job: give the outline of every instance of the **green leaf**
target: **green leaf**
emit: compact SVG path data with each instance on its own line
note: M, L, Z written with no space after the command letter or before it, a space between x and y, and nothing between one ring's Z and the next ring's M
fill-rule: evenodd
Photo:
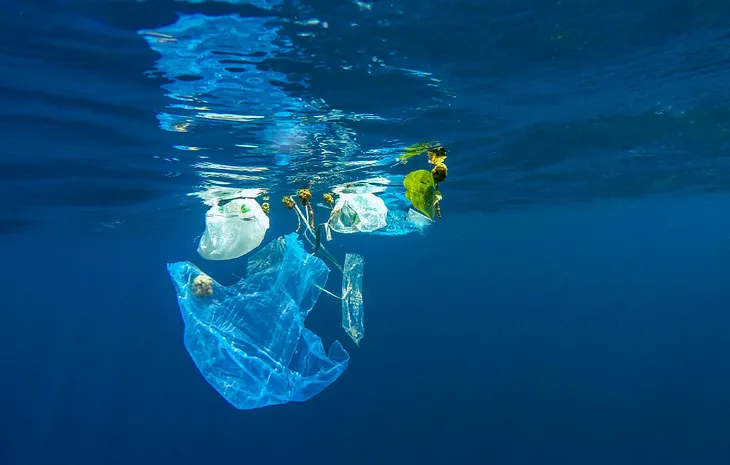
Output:
M442 199L442 194L436 189L431 172L427 170L417 170L408 174L404 180L404 185L406 189L406 197L413 205L416 209L433 220L436 214L435 209L435 204Z
M437 145L436 143L432 142L421 142L410 146L405 149L405 153L401 155L397 160L406 162L405 161L412 157L417 156L431 149Z

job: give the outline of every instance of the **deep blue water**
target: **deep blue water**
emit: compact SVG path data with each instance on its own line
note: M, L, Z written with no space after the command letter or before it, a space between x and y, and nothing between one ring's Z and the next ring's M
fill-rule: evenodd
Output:
M0 464L384 464L397 463L663 465L730 464L730 290L726 279L730 253L730 124L730 5L717 1L628 2L322 1L181 2L177 1L4 1L0 1L0 99L0 196L0 281L6 285L0 308ZM448 147L449 178L441 185L443 216L422 236L337 235L329 247L334 253L357 252L365 257L366 338L357 348L340 329L340 303L323 294L306 324L328 344L340 339L353 357L345 374L311 401L240 412L232 407L204 381L182 344L183 324L165 264L189 259L224 283L233 283L247 259L210 263L195 252L204 225L205 199L233 188L270 189L273 221L266 240L293 231L297 222L278 200L311 180L317 188L379 176L400 178L418 163L395 164L404 147L428 139Z

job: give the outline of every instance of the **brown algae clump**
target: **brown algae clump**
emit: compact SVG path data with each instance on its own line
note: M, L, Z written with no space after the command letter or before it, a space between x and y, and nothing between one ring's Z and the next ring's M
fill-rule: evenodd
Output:
M200 274L194 278L192 285L192 291L195 296L200 297L208 297L212 295L213 291L213 284L212 279L208 276L204 274Z

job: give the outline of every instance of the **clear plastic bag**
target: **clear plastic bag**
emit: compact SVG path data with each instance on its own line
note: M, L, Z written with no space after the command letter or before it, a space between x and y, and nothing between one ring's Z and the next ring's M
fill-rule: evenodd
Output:
M339 196L330 216L329 225L334 232L345 233L354 233L361 232L366 233L378 230L386 226L386 219L388 210L383 200L371 193L344 193Z
M318 394L337 379L349 365L349 355L339 341L335 341L327 354L319 336L304 326L305 320L315 304L328 278L329 270L322 260L307 253L297 235L293 233L270 242L250 257L247 277L230 286L222 286L190 262L168 264L168 271L177 292L178 302L184 323L184 344L195 364L207 382L237 409L252 409L291 402L304 402Z
M246 198L232 200L221 206L213 206L206 214L206 227L198 245L198 253L204 258L210 260L228 260L240 257L250 252L261 244L270 225L269 218L255 199Z

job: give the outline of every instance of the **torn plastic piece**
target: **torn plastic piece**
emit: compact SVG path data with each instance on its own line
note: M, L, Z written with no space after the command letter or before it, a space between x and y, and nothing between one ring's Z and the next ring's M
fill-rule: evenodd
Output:
M330 272L322 260L306 252L296 234L291 234L273 241L249 258L247 277L230 286L223 286L211 279L211 293L195 293L194 283L203 273L191 262L168 264L168 270L177 292L179 306L184 322L184 345L203 377L231 404L238 409L252 409L294 401L303 402L318 394L340 376L348 366L349 355L337 340L326 355L320 337L304 327L304 321L316 302Z
M363 194L341 194L332 210L328 224L333 230L340 233L355 233L360 232L367 233L377 230L386 226L386 219L388 211L383 200L371 193L365 193Z
M433 220L410 207L410 203L401 192L386 192L382 197L388 209L388 214L386 220L387 226L371 233L376 235L393 236L407 235L415 232L424 235L429 227L433 224Z
M422 230L429 226L433 221L429 218L421 213L409 207L408 213L405 219L410 223L414 225Z
M206 214L206 226L198 247L198 253L204 258L210 260L228 260L240 257L248 253L260 245L270 224L269 219L255 199L246 198L232 200L224 205L211 207Z
M364 335L364 313L362 291L362 285L364 261L363 256L356 254L346 254L344 268L342 286L342 326L357 346Z

